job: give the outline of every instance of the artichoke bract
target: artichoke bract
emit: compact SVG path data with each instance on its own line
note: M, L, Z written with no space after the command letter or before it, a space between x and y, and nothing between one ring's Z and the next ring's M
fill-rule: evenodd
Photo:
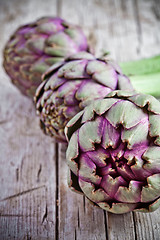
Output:
M41 82L41 76L51 65L55 63L63 60L63 58L70 56L70 55L83 50L87 51L88 47L87 41L85 36L82 31L78 26L72 25L60 18L56 17L44 17L29 24L22 26L16 30L14 34L10 38L5 47L4 52L4 67L7 73L10 77L12 81L20 90L24 94L32 98L36 89Z
M125 213L131 211L137 211L148 212L156 210L160 204L160 102L152 96L133 92L117 91L113 91L107 95L104 99L96 100L85 108L69 121L65 129L66 135L69 141L66 156L70 171L69 178L69 185L71 189L84 194L90 201L101 208L116 214Z
M67 123L70 119L87 105L94 99L102 98L106 95L113 90L119 89L134 90L128 78L124 75L116 64L106 59L107 58L98 59L90 53L86 52L80 52L71 56L63 62L53 65L43 76L43 81L36 91L35 98L37 112L40 118L41 126L45 133L49 135L53 136L58 140L62 141L66 141L64 133L64 128Z

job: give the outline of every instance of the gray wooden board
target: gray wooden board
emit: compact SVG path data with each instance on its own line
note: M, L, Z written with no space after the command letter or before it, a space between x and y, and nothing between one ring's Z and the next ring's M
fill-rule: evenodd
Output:
M0 166L0 239L61 239L69 240L73 239L82 240L95 239L100 240L131 239L160 240L160 210L148 214L140 213L130 213L122 215L115 215L104 211L91 205L86 198L71 191L67 185L67 166L65 160L65 147L61 144L55 144L53 139L44 135L39 128L38 119L35 115L35 110L32 101L22 95L10 82L2 67L0 67L0 135L1 142ZM125 61L160 54L160 1L144 0L63 0L0 0L0 52L2 52L5 43L10 35L18 26L32 21L39 17L49 15L58 15L66 19L71 22L79 24L84 30L87 35L90 42L95 48L95 52L97 56L101 55L104 51L109 51L112 58L118 61ZM3 58L1 53L0 59L0 65L2 65Z

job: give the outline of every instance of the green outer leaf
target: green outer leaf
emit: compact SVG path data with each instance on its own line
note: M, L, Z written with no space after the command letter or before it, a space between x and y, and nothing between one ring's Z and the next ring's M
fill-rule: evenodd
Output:
M152 201L160 196L160 172L159 174L155 174L147 178L148 185L147 186L142 188L141 199L142 202L147 202Z
M54 64L50 67L48 68L46 72L42 75L42 79L43 81L47 79L48 79L48 77L52 76L55 70L56 72L58 69L59 68L64 64L64 61L60 61L62 62L58 62Z
M109 97L109 98L112 97L124 97L125 98L133 96L137 94L137 92L128 90L129 91L123 90L116 90L114 91L113 91L106 96L106 98Z
M148 111L150 111L157 114L160 114L160 102L154 97L153 96L140 93L141 94L137 94L130 97L128 99L134 103L138 106L141 107L146 107L144 106L148 105L147 107Z
M105 116L110 123L115 127L119 124L121 124L125 127L123 128L130 128L136 125L141 121L146 118L147 114L143 112L143 110L139 108L134 104L127 100L120 100L122 101L118 102L114 105L110 109L105 115ZM132 116L131 118L131 114L132 112Z
M127 146L129 149L133 149L134 145L138 144L145 143L148 135L148 118L147 118L143 121L142 121L134 127L130 129L125 129L123 130L121 138L123 142L124 142L124 141L128 143Z
M152 212L159 208L160 204L160 198L159 198L153 202L151 203L153 204L149 204L147 208L142 208L136 209L133 211L138 212L144 212L145 213Z
M160 146L160 115L158 115L150 114L149 117L150 126L150 130L149 133L150 131L150 136L155 137L156 137L156 141L155 139L154 143Z
M46 64L44 63L46 62L37 62L31 66L30 70L32 73L32 71L36 73L37 73L37 72L42 74L48 69L48 65Z
M120 135L114 127L107 121L106 122L104 128L102 142L101 144L104 149L107 149L109 147L116 148L116 147L118 143L119 138L120 140Z
M156 210L156 208L157 210L160 205L160 198L159 198L151 204L149 206L149 211L151 212Z
M99 188L99 189L95 191L95 187L94 184L93 184L89 182L84 181L81 179L79 179L79 184L82 190L87 197L92 201L96 203L107 200L110 200L110 197L103 189Z
M95 58L95 56L87 52L83 51L76 53L75 54L68 57L69 60L83 60L81 59L94 60Z
M79 130L79 143L82 148L84 152L90 151L95 149L94 143L99 143L101 142L102 132L102 121L103 119L99 117L96 117L98 118L94 121L85 122Z
M80 188L78 181L78 177L74 175L72 171L68 168L67 181L68 185L72 191L77 192L75 193L83 194L82 190Z
M64 130L66 138L68 139L66 140L70 140L70 139L72 135L74 131L75 133L76 127L75 129L76 124L81 118L81 117L83 114L84 110L83 110L78 113L72 118L71 119L67 124ZM78 124L78 128L80 127Z
M73 134L70 140L70 144L68 146L66 153L66 159L69 167L75 175L78 175L78 166L76 162L74 160L78 155L79 154L78 141L78 131L77 131L74 133Z
M94 184L100 184L102 178L100 176L96 175L96 166L93 162L87 155L81 154L80 158L79 159L79 177L88 182L90 182Z
M146 162L143 167L145 169L149 171L151 171L153 169L160 169L160 147L158 146L150 146L152 147L148 147L148 148L143 155L143 158Z
M114 89L116 88L118 75L115 71L115 69L110 65L104 62L98 60L94 60L89 62L86 68L86 72L90 75L92 75L92 78L96 80L97 82L101 83L106 86L112 89Z
M58 57L64 58L64 57L69 55L75 52L74 50L70 51L72 50L66 48L60 47L55 48L51 47L47 47L47 45L44 49L44 52L49 55L55 57L53 56Z
M84 70L87 63L87 60L74 60L76 61L71 61L65 64L59 69L57 73L58 75L58 77L65 77L67 79L72 79L79 78L77 79L84 78Z
M127 91L134 91L134 88L130 82L129 78L123 75L119 75L118 78L118 89L124 90Z
M94 116L95 111L98 115L102 115L103 114L109 109L117 102L121 100L114 98L116 99L110 98L112 99L101 99L93 101L92 102L90 105L85 108L82 120L82 124L83 123L89 120L91 120Z
M135 203L140 201L141 189L140 187L141 185L142 184L137 181L132 180L131 182L130 180L129 187L121 186L119 188L116 194L115 193L115 198L119 200L120 202L131 203Z
M78 89L75 96L77 100L78 98L79 102L80 100L81 106L84 105L83 101L89 101L93 102L93 97L94 95L94 99L99 98L100 95L102 99L104 97L110 92L111 92L111 89L107 87L103 86L100 84L96 82L92 81L84 81L84 84L81 82L82 83L80 87Z
M129 212L133 210L137 207L138 204L136 203L113 203L111 208L106 202L99 202L98 205L105 210L116 214L123 214Z

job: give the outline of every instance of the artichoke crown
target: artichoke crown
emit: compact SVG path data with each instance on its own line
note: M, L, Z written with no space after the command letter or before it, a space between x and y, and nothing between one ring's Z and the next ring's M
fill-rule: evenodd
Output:
M10 77L13 83L20 89L22 93L28 96L33 97L36 89L41 82L41 75L53 64L60 61L74 53L88 49L88 46L86 38L81 29L77 26L68 23L64 20L60 18L56 17L44 17L34 22L23 26L22 26L13 34L7 43L4 50L4 67L6 71Z
M66 136L69 141L67 152L67 160L70 171L69 178L69 186L73 189L82 193L88 197L93 203L106 210L115 213L125 213L133 210L142 211L154 211L160 204L160 112L160 102L150 95L140 94L134 92L118 91L113 91L107 95L104 99L100 99L93 102L69 121L65 130Z
M116 64L109 60L103 59L98 59L90 53L86 52L80 52L71 56L64 61L60 63L55 64L49 68L43 76L43 81L37 90L35 96L36 108L41 120L41 125L45 132L46 133L52 136L54 136L58 139L62 139L62 141L66 141L64 134L64 128L68 121L77 113L81 110L87 105L95 99L102 98L115 89L119 89L134 90L128 78L124 75L122 73L120 69Z

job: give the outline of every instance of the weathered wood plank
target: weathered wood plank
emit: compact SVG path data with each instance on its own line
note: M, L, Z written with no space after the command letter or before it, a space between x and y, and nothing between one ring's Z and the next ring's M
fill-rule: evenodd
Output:
M106 239L107 233L106 225L105 220L106 222L104 211L91 205L86 198L79 194L73 192L68 188L67 181L67 165L65 159L65 151L64 146L60 143L59 156L59 239L63 239L68 240L73 239L102 240Z
M114 240L119 239L130 240L128 239L132 240L136 239L136 235L134 227L134 221L132 216L133 215L129 213L125 214L118 215L110 213L108 213L108 232L109 238L107 239Z
M55 191L56 187L55 172L55 152L53 140L43 135L39 128L38 120L35 116L35 110L32 101L16 93L11 93L10 90L4 87L0 89L0 102L5 104L5 109L1 107L0 116L2 117L0 126L1 144L1 150L0 165L1 163L0 178L1 193L0 202L0 235L5 239L27 239L27 236L34 240L36 236L52 239L55 237L55 225L56 221L55 214L55 204L56 200Z
M1 188L0 207L0 235L2 239L96 239L100 240L109 239L159 239L160 233L160 225L159 216L160 210L150 214L134 213L119 215L109 214L98 208L93 207L84 197L75 193L71 192L67 185L67 169L64 150L59 144L59 154L57 151L57 145L55 146L52 139L43 135L38 126L38 118L35 117L35 112L32 102L28 99L22 96L14 86L10 83L9 78L0 67L0 124L1 152L0 163L2 167L0 170L0 184ZM0 51L2 51L4 44L8 37L20 24L24 24L44 15L52 15L57 13L69 21L75 23L80 24L84 29L96 51L97 55L101 54L104 49L109 50L113 58L119 61L124 61L149 56L159 53L160 34L159 30L160 24L159 1L131 0L133 1L121 0L92 0L87 1L69 0L36 0L20 1L18 0L10 1L0 0L0 19L1 23L0 28ZM2 57L0 57L0 65L2 62ZM57 206L56 199L59 199Z
M0 172L0 184L1 188L0 205L0 239L56 239L56 175L56 156L55 145L52 139L43 134L39 127L39 120L35 115L35 109L32 101L21 95L19 91L11 84L8 77L0 66L0 128L1 150L0 163L1 167ZM24 0L20 1L16 0L12 1L6 1L2 0L0 3L0 19L1 23L0 28L1 33L0 38L0 51L2 51L5 43L18 26L33 21L39 17L56 14L56 1L52 0L41 1ZM0 64L3 61L2 56L0 56Z
M147 240L153 239L158 240L160 239L160 209L159 209L152 213L134 213L134 218L136 230L136 233L137 239L142 240L144 239Z

